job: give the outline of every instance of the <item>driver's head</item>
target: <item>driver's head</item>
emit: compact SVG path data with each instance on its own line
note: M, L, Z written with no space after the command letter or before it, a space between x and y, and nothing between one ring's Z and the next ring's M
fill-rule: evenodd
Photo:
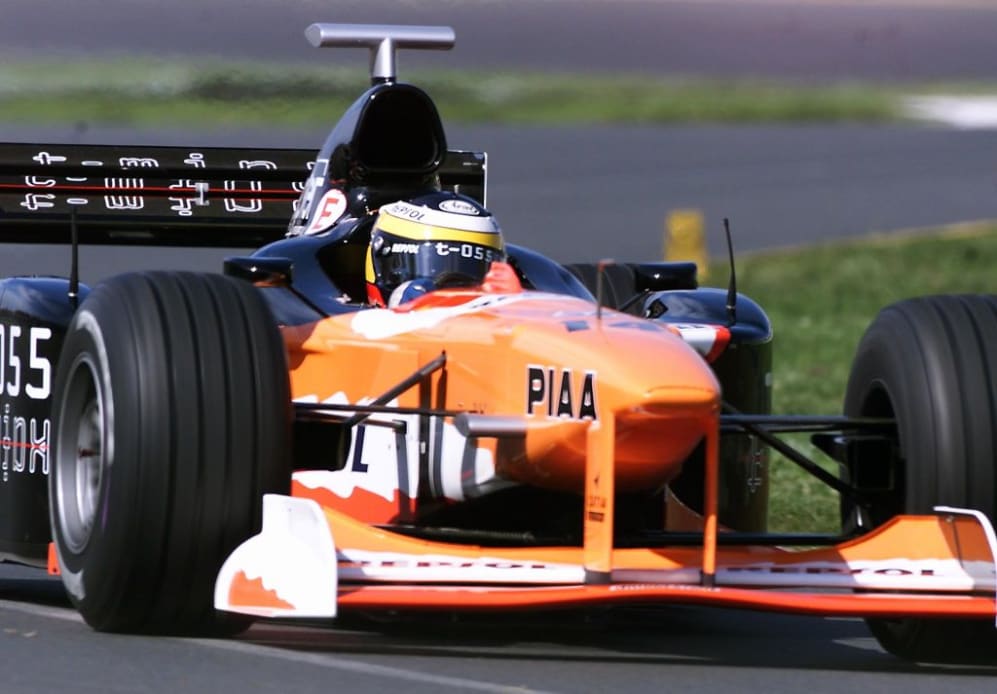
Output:
M481 284L492 262L506 259L500 226L490 212L469 197L447 192L438 192L382 206L373 227L368 251L366 273L369 303L378 306L393 306L407 299L405 293L410 287L419 293L440 288L477 286ZM400 289L393 301L391 295Z

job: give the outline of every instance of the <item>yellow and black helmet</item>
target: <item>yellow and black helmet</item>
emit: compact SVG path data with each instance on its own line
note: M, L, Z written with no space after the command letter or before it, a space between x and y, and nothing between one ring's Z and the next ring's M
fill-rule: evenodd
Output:
M467 287L481 284L492 262L506 260L501 230L494 216L473 199L455 193L438 192L382 206L373 227L366 262L366 275L369 303L380 306L397 305L398 300L392 300L392 294L404 284L420 281L419 291L452 287Z

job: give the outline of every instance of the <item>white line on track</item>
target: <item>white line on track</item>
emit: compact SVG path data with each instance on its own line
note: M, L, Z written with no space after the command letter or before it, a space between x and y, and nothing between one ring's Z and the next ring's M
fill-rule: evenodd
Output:
M25 613L43 617L68 621L83 623L82 617L76 612L71 609L45 606L6 600L0 600L0 609Z
M550 694L544 691L521 686L506 685L463 678L438 675L412 670L355 661L343 658L306 652L291 651L237 641L194 639L182 639L186 641L220 649L257 655L262 655L316 666L393 679L439 685L469 691L494 692L508 694L513 693Z
M503 694L552 694L548 692L523 686L506 685L472 679L439 675L394 667L354 661L340 657L295 651L231 640L163 637L172 640L196 644L205 647L258 656L270 657L293 662L377 677L442 686L465 691L488 692ZM80 623L84 620L72 609L43 606L0 599L0 610L8 610L30 614L42 617Z

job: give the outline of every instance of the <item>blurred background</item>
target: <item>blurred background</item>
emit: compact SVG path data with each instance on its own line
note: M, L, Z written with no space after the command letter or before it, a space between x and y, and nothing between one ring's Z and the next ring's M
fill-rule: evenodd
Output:
M422 85L438 101L452 147L489 151L490 204L510 237L566 262L604 256L630 260L662 257L671 221L701 224L713 255L722 250L721 219L731 217L738 250L760 250L883 231L997 217L997 86L997 5L983 0L616 0L378 0L323 2L315 0L5 0L0 32L0 138L17 141L319 147L339 114L368 83L366 50L311 48L302 33L314 21L453 25L458 40L453 52L401 53L400 78ZM21 250L46 271L62 271L29 249Z

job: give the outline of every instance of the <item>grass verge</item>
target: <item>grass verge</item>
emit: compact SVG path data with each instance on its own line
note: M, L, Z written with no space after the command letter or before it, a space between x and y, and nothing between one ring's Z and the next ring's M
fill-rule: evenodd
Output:
M883 235L854 242L746 256L738 261L739 289L760 303L768 313L774 326L774 411L781 413L839 414L852 355L862 334L879 309L892 302L917 295L941 293L997 293L997 224L973 224L921 233ZM787 461L772 459L770 530L837 531L837 495ZM724 277L727 269L717 265L713 277ZM806 444L805 436L795 442Z
M115 62L79 62L71 64L9 63L0 66L0 120L39 123L92 122L146 126L214 127L237 126L328 126L367 85L362 70L320 66L166 63L131 60ZM402 76L427 90L436 101L446 122L586 124L605 123L884 121L900 117L899 94L876 85L840 84L813 86L762 81L686 79L631 76L444 71L412 72Z

